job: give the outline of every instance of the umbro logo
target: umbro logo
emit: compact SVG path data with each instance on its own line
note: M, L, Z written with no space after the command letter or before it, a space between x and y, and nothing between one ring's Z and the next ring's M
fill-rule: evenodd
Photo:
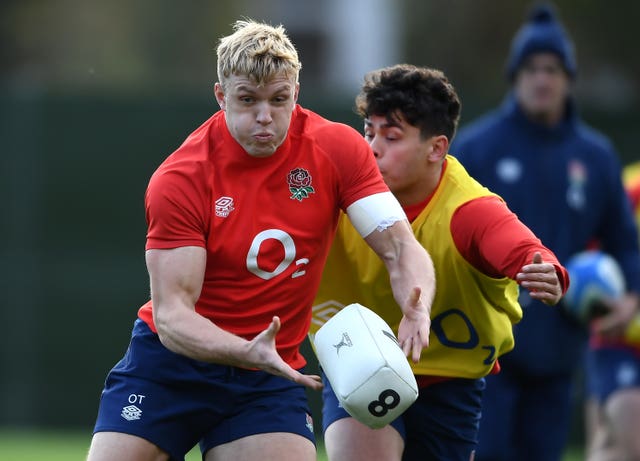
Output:
M222 196L215 201L215 215L219 217L225 218L229 216L229 215L234 209L234 202L232 198L226 196Z
M129 421L138 420L141 418L142 414L142 410L137 407L138 406L132 405L127 406L123 407L121 415L123 418Z

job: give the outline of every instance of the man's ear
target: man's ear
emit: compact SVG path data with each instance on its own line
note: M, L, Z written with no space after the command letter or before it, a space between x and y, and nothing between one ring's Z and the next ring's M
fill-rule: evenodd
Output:
M221 84L217 81L214 86L214 94L217 102L223 112L226 108L225 94Z
M448 138L444 135L437 135L432 138L431 143L431 151L428 157L430 162L438 162L442 160L446 156L448 152L449 143Z

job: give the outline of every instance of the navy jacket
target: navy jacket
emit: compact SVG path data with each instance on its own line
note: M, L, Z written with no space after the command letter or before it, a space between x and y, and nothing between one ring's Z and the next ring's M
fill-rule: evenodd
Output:
M471 175L505 200L510 208L556 255L563 265L574 254L583 250L596 241L621 264L630 290L640 293L640 256L637 231L630 205L622 184L620 161L610 141L579 119L570 100L565 120L553 128L530 122L522 113L513 96L509 95L501 107L460 130L449 151L460 160ZM560 306L550 307L532 299L522 289L520 299L524 312L523 320L515 327L516 349L500 360L503 364L536 376L571 373L580 362L588 332L565 313Z

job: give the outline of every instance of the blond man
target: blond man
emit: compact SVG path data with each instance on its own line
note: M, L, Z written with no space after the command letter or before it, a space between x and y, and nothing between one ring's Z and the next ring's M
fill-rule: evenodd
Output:
M312 304L341 210L347 213L363 238L384 261L405 320L398 336L404 351L417 361L428 341L430 305L434 295L434 269L427 252L416 242L403 210L384 183L367 142L353 128L331 122L297 105L300 64L297 53L283 28L249 21L238 21L234 33L221 39L218 49L218 80L213 91L220 110L202 125L152 174L145 197L147 223L146 260L151 286L151 300L139 308L127 354L109 373L102 396L88 460L179 460L198 443L206 460L315 460L314 430L304 388L321 389L320 377L304 374L305 360L299 349L309 330Z

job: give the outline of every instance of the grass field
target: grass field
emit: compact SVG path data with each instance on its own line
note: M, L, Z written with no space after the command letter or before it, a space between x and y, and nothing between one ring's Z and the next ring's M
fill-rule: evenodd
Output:
M34 431L0 430L0 461L84 461L90 440L90 429L85 432L49 431ZM568 452L562 461L581 461L583 456L580 450L575 449ZM199 461L201 458L198 450L194 449L187 456L186 461ZM317 457L318 461L327 461L321 446Z
M87 432L69 431L35 431L0 429L0 461L85 461L91 437L91 430L87 428ZM201 457L197 446L186 456L186 461L200 461ZM324 452L319 451L318 461L327 461Z

